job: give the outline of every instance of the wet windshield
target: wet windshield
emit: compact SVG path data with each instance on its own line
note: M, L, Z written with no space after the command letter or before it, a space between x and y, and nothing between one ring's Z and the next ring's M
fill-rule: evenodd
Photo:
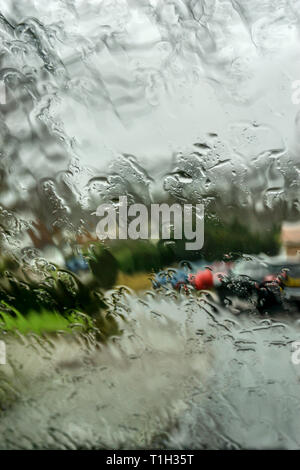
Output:
M0 449L300 449L300 322L300 0L49 0L0 0Z

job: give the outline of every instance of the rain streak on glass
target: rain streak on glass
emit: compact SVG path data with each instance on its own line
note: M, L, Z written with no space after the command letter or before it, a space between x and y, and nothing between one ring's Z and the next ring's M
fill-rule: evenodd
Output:
M292 268L299 264L300 236L294 228L300 219L300 106L293 98L295 82L300 81L300 0L51 0L0 0L0 248L0 449L112 449L125 448L209 449L300 448L299 366L291 360L296 342L300 340L299 287L290 284L276 314L261 304L257 287L271 273L299 283L300 274L292 275ZM119 196L126 196L129 203L149 205L156 203L203 204L205 208L205 237L203 251L188 258L179 242L151 240L106 244L96 239L97 207L102 203L112 204L117 212ZM222 285L219 274L229 270L238 282L227 283L232 296L218 289L199 288L189 275L209 266L217 286ZM281 258L292 251L295 261L291 269Z

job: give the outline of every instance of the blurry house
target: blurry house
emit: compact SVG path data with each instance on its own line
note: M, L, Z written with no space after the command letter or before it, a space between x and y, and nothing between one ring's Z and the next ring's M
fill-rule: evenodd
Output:
M282 226L281 233L281 240L284 254L288 257L300 257L300 222L294 223L290 223L284 222Z

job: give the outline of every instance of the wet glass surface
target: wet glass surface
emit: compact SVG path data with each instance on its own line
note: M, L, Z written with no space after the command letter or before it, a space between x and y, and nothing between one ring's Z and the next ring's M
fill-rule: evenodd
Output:
M0 303L0 340L6 344L6 364L0 364L0 449L83 449L153 448L184 449L298 449L300 418L299 312L300 194L300 0L75 0L29 1L0 0ZM117 206L120 195L149 207L154 203L204 204L205 234L203 250L192 256L173 243L102 243L95 234L98 219L95 211L101 202ZM220 289L197 289L185 279L206 267L229 276L224 296ZM267 287L261 282L270 282L283 275L276 310L259 302ZM181 287L162 276L154 289L148 279L169 268L183 270Z

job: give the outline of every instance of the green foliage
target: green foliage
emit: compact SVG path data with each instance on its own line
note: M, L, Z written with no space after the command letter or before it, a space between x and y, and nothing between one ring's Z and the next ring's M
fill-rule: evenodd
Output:
M257 254L264 253L270 256L278 254L280 247L280 229L275 226L270 230L262 232L251 232L246 226L235 220L229 223L225 223L221 221L209 217L209 215L205 217L204 232L204 244L202 249L198 251L186 251L185 246L186 240L174 240L174 260L195 260L201 258L210 261L223 260L226 255L235 253L238 258L242 254Z
M6 273L0 276L0 302L3 306L2 319L2 329L20 328L20 331L34 328L35 331L40 331L45 321L46 331L53 331L57 329L69 331L71 325L78 323L78 328L82 327L82 318L94 318L97 329L97 334L100 340L104 341L112 335L120 334L117 319L106 312L107 307L104 301L103 293L98 287L98 283L93 279L85 284L74 274L66 270L55 270L42 281L38 283L30 278L25 272L23 277L19 274Z
M115 244L112 248L113 255L117 261L119 269L124 273L131 274L138 272L148 272L160 270L167 265L174 262L176 258L173 247L163 242L153 243L149 241L141 240L134 241L132 240L126 240L126 241Z
M155 243L145 240L123 240L112 243L109 248L100 243L93 244L92 248L83 253L89 264L94 277L94 282L99 286L105 289L111 288L115 284L119 270L127 274L133 274L137 272L145 272L156 271L173 262L176 258L173 250L171 246L162 242Z
M225 255L233 252L241 254L257 254L264 253L270 256L274 256L279 252L280 246L280 231L278 227L274 227L270 231L259 233L252 232L245 226L236 220L228 224L225 224L215 220L206 219L205 224L205 233L204 246L202 252L204 258L209 261L219 260L223 259Z
M16 274L8 273L0 277L0 299L11 305L18 310L25 314L31 310L40 311L44 309L57 311L63 315L67 311L71 309L75 310L84 311L91 315L97 313L101 308L105 308L105 304L103 300L103 295L82 282L75 274L62 269L53 271L50 275L40 282L35 281L29 277L27 273L23 272L24 276Z
M33 333L40 334L61 331L68 333L91 331L94 328L93 323L91 318L76 311L70 312L64 316L56 312L45 310L37 312L31 309L26 316L22 315L18 310L2 301L0 308L0 331L10 332L17 331L22 334ZM1 308L5 307L6 311L2 311Z
M110 251L100 243L93 245L90 249L85 252L85 257L88 262L94 277L94 283L100 287L105 289L109 289L115 284L117 276L119 266L117 261Z

